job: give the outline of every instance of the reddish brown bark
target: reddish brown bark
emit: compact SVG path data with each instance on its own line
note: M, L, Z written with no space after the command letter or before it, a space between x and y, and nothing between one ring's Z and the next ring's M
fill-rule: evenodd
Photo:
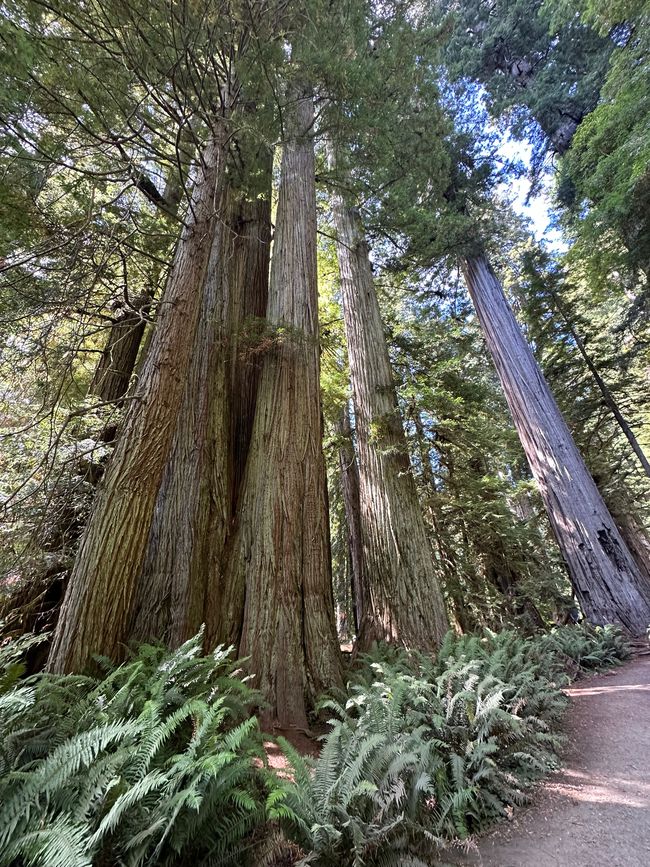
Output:
M437 570L423 518L411 466L374 283L368 248L358 212L335 193L332 202L338 242L337 246L359 456L361 519L365 567L368 578L369 601L360 630L359 645L364 648L376 640L395 642L411 647L434 648L441 642L448 627L445 605L437 579Z
M306 88L293 88L284 111L285 132L267 313L268 326L253 429L240 503L238 529L232 547L229 575L231 609L224 612L235 623L241 597L245 598L243 626L239 646L240 653L250 658L250 668L268 704L265 716L283 726L306 726L308 711L317 696L341 680L340 661L335 628L329 557L329 537L320 407L316 246L316 210L313 143L310 137L313 114L312 99Z
M158 498L143 572L139 580L130 635L139 640L159 639L175 647L197 632L202 622L219 620L221 608L224 546L232 525L252 424L259 368L254 352L249 356L243 332L265 312L270 244L270 189L266 197L249 200L244 193L230 188L210 258L196 343L172 449ZM270 187L270 154L264 163Z
M130 405L124 428L96 501L75 562L49 659L49 667L55 671L80 670L88 663L93 652L117 658L121 656L136 583L142 568L157 496L173 440L175 424L190 366L201 306L201 300L223 184L226 132L222 125L204 152L194 190L188 220L178 244L151 346L134 401Z

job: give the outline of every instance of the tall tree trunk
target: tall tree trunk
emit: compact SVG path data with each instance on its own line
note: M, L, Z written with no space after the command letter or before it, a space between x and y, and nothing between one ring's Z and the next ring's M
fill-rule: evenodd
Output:
M367 582L364 565L363 544L361 522L360 488L358 464L353 442L348 405L346 401L335 429L339 438L338 454L346 524L348 546L350 554L351 585L355 622L355 629L357 636L366 610L369 604Z
M246 595L239 653L250 658L250 667L268 704L266 717L282 726L306 726L308 710L319 693L341 681L340 656L336 636L329 556L329 536L320 401L316 248L316 211L313 143L310 136L313 119L312 97L305 87L293 87L284 109L285 132L267 313L268 329L254 424L240 502L238 531L233 543L229 577L234 620L240 604L234 597Z
M203 154L186 226L179 240L152 343L135 398L129 409L125 425L96 501L75 562L49 659L49 668L58 672L83 669L95 652L118 658L121 654L135 587L143 565L156 500L173 440L175 424L190 366L201 306L201 301L223 185L226 132L224 123L217 131Z
M596 623L619 622L636 634L642 634L650 621L650 598L637 568L604 502L575 445L559 409L507 302L501 286L484 254L462 260L462 270L490 351L503 387L513 419L545 505L578 598L587 618Z
M270 245L270 195L251 201L231 187L223 217L214 238L194 356L177 425L174 442L158 498L143 573L139 581L130 635L139 640L161 639L175 647L194 634L206 619L212 621L220 616L224 546L232 524L251 432L258 376L256 359L246 357L244 330L265 313ZM270 188L271 162L270 152L263 161Z
M337 245L359 457L361 519L366 573L369 577L369 603L360 629L359 644L364 648L376 640L396 642L409 647L434 648L440 643L448 627L444 602L436 577L437 570L422 515L397 399L377 296L375 290L368 248L358 212L334 192L332 199Z
M232 470L230 495L231 505L231 517L235 515L246 465L253 427L261 369L261 361L258 344L260 328L265 321L268 298L269 274L271 243L271 200L272 154L270 151L258 158L258 168L267 180L264 186L264 194L253 200L240 195L232 224L234 238L231 259L230 279L232 287L232 317L230 384L230 445Z
M205 585L210 571L203 555L207 549L209 523L215 547L222 548L227 528L229 481L227 378L228 374L227 346L230 293L227 264L231 239L227 216L229 202L225 202L222 216L215 231L205 283L195 343L176 426L173 442L158 495L148 541L147 556L136 586L129 637L138 640L161 640L172 646L177 646L197 631L204 619Z

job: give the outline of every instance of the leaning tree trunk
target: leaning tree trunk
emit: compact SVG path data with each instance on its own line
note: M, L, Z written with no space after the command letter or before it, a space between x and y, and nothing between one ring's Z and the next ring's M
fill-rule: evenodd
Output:
M107 340L89 387L89 393L98 397L104 402L118 402L127 392L146 325L146 312L152 299L148 296L144 296L131 307L117 315L110 327Z
M434 648L440 643L448 627L444 601L436 577L437 571L419 502L397 399L377 296L375 291L368 248L358 212L335 193L331 196L338 242L337 246L359 456L361 518L365 564L369 585L369 602L360 631L359 646L366 647L376 640L395 642L411 647Z
M266 309L270 239L270 195L252 201L230 188L224 214L214 238L195 350L170 456L159 494L143 572L138 583L130 636L139 640L161 639L171 646L179 645L197 631L202 623L220 617L224 546L234 518L234 511L250 436L258 375L256 360L247 358L242 335L251 319L256 322ZM270 186L271 168L270 157L265 162Z
M365 575L361 514L359 471L357 458L352 438L348 401L346 401L336 426L336 431L339 438L338 453L347 535L347 541L350 558L351 589L354 611L355 629L357 636L365 613L369 605L367 580Z
M307 89L294 87L285 107L285 132L267 313L268 328L254 424L240 502L238 531L233 543L229 581L246 593L239 653L250 658L249 666L267 703L266 717L282 726L306 726L308 710L320 693L341 681L340 656L336 636L329 556L329 537L320 402L316 246L316 210L313 142L310 137L313 120L313 101Z
M173 440L175 424L190 366L201 306L201 300L220 201L224 173L226 132L223 124L204 152L193 193L188 220L178 244L151 346L138 389L128 412L124 428L96 501L75 562L49 659L49 667L55 671L79 670L88 663L94 652L117 658L121 655L136 583L142 569L157 496Z
M603 402L612 414L640 464L646 476L650 479L650 462L644 452L629 423L621 411L617 401L599 372L597 367L590 355L584 342L577 332L571 317L555 292L550 292L551 296L559 314L564 321L570 333L581 356L601 393Z
M576 594L588 619L596 623L619 622L636 634L642 634L650 621L650 598L637 568L600 494L577 449L559 409L507 302L502 288L484 253L462 260L462 270L509 405L512 416L570 574Z

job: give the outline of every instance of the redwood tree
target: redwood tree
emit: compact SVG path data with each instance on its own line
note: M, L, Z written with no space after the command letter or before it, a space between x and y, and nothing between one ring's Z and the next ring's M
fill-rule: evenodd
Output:
M120 658L136 583L143 565L156 499L174 437L175 423L190 368L214 230L221 203L225 162L227 130L225 121L216 120L209 143L201 156L188 218L177 247L151 346L134 399L78 552L50 653L49 667L56 672L83 669L94 652Z
M282 726L307 725L307 713L318 695L340 681L340 661L335 629L330 567L325 465L323 456L319 366L316 245L316 207L313 132L313 99L305 83L291 85L284 109L284 139L267 312L267 328L254 423L240 502L237 533L232 545L228 581L231 592L224 604L223 616L235 626L228 638L237 638L237 614L244 601L244 615L239 644L240 655L251 658L249 665L268 704L266 717Z
M596 623L620 622L634 634L644 634L650 620L650 593L575 444L564 420L507 301L500 284L484 253L462 259L461 267L521 441L539 489L578 598L588 619Z
M360 509L365 571L368 576L369 601L360 628L359 645L366 648L372 641L381 639L411 647L432 648L440 643L448 627L444 602L437 580L437 570L424 522L413 475L373 278L368 248L359 214L338 192L333 192L332 203L336 232L342 296L359 455Z
M192 362L177 422L174 442L162 482L148 544L148 553L138 585L130 635L139 640L161 639L174 646L190 638L205 620L221 621L221 612L224 547L233 523L255 406L258 367L254 351L249 353L246 336L265 312L270 248L270 151L255 160L256 171L263 169L265 191L255 198L229 181L223 216L214 237ZM241 612L232 615L241 624Z

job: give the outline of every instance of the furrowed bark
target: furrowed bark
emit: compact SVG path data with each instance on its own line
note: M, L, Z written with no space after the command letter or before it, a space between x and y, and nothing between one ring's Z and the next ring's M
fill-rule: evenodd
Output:
M335 628L329 557L329 537L320 402L316 250L316 211L313 143L310 138L314 104L307 88L294 86L289 93L284 117L285 133L267 313L268 329L255 417L239 509L239 526L232 547L229 582L245 596L244 616L239 651L250 659L250 669L269 706L264 716L282 726L306 726L308 712L317 695L341 680L340 657ZM234 603L233 621L239 605Z
M221 195L225 157L225 130L222 126L203 154L186 226L179 241L151 346L139 385L80 547L67 591L49 659L49 669L60 672L83 669L94 652L120 658L137 579L141 571L158 492L173 440L176 420L189 370L201 305L201 299Z
M359 458L361 521L366 573L369 578L369 603L360 629L359 646L367 647L376 639L424 649L432 649L439 645L448 627L445 605L437 579L437 570L424 523L410 461L373 278L368 248L358 212L335 193L332 198L353 398Z
M157 502L143 574L139 581L131 636L139 640L161 639L175 647L197 632L202 622L219 619L221 608L224 547L232 522L250 436L258 376L256 359L246 357L243 334L250 320L255 320L265 313L270 241L270 196L252 201L230 187L223 218L215 235L205 288L197 340L172 449ZM264 160L270 182L270 157Z
M145 313L151 301L150 297L144 297L139 303L119 314L111 326L106 344L94 373L89 389L89 393L95 395L105 402L117 402L127 393L133 372L146 325Z
M230 304L227 262L230 244L230 233L225 216L228 205L224 203L224 214L215 230L203 292L198 328L171 449L157 499L148 542L147 557L137 583L130 637L139 641L160 640L171 646L177 646L197 631L203 621L205 586L210 571L205 560L208 522L217 547L223 545L228 521L227 508L229 481L226 392L228 311Z
M461 267L490 351L505 393L512 416L570 574L576 594L587 618L595 623L619 622L634 634L642 634L650 621L650 595L627 547L577 449L559 409L507 302L501 286L484 253L462 260Z
M346 401L336 428L339 439L338 455L350 557L351 586L355 620L355 630L357 635L369 602L368 598L367 580L365 575L361 517L359 470L353 442L348 405Z

